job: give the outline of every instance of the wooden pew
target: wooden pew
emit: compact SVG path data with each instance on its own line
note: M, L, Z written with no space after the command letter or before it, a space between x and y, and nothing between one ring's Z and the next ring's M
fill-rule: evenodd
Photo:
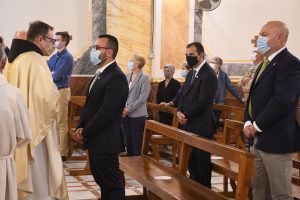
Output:
M160 160L159 145L172 145L172 166L176 168L177 159L176 154L178 151L178 147L179 147L177 142L167 137L157 134L158 135L153 135L151 139L151 145L153 153L153 155L156 160ZM158 104L147 102L147 109L151 111L153 116L154 120L158 121L158 113L159 111L169 113L173 115L172 126L177 128L179 124L177 116L177 109L173 107L165 106Z
M232 146L232 135L234 135L233 139L234 138L235 138L234 143L238 148L246 150L246 146L242 136L243 135L243 131L244 123L239 121L227 119L225 120L224 131L224 141L223 139L224 144L231 144ZM300 152L293 154L293 168L297 170L298 172L297 174L293 174L292 178L293 190L295 199L300 199ZM234 182L231 181L231 185L234 189ZM228 180L224 179L224 184L226 184Z
M246 105L244 102L242 102L234 97L227 97L226 95L225 100L225 105L228 105L238 107L244 108Z
M69 118L68 120L69 136L68 153L67 160L86 160L87 162L85 168L82 170L78 170L70 169L69 174L69 175L74 176L85 175L89 175L90 173L90 167L89 163L88 156L72 156L74 148L81 148L81 144L80 146L76 141L72 139L71 135L75 130L77 123L78 125L79 119L78 112L78 108L82 108L84 105L86 98L85 96L72 96L70 101Z
M225 119L234 119L239 121L243 121L244 115L244 108L221 104L215 104L214 102L213 107L213 109L222 111L221 117L220 119L224 124ZM217 132L215 135L215 137L216 141L223 142L224 135L223 130L224 129L219 129L221 130L217 130ZM233 140L235 139L233 138L232 138Z
M195 191L190 191L185 187L191 186L196 187L195 182L191 180L186 179L186 175L189 157L192 148L195 147L211 153L211 154L223 157L222 161L225 163L228 162L234 162L238 165L236 175L237 185L235 199L242 200L247 199L250 182L253 172L253 163L254 155L242 150L207 139L185 131L156 122L152 120L146 121L143 142L142 155L137 157L120 157L120 169L136 180L143 184L146 188L159 197L163 199L211 199L224 198L226 197L216 196L215 192L210 191L209 193L202 188ZM181 151L179 159L179 167L177 173L172 169L157 161L150 158L149 156L149 145L152 135L158 133L179 142L181 146ZM162 181L155 180L154 176L158 176L159 175L163 175L172 176L171 180ZM214 170L221 174L223 167L216 168L214 163L212 162ZM186 192L200 192L197 195L193 193L194 196L187 195ZM206 198L203 193L209 194Z
M68 147L68 151L67 160L84 160L86 159L85 155L84 157L80 156L72 156L74 148L74 145L76 148L76 143L73 139L72 141L71 133L74 132L77 125L80 117L78 112L78 108L82 108L84 106L85 100L85 96L71 96L70 102L68 122L69 141Z
M159 145L172 145L172 166L176 168L176 154L178 150L179 146L178 143L174 142L175 141L171 139L160 135L153 135L151 139L153 154L156 160L160 160L159 151ZM222 119L223 121L228 118L231 118L242 121L243 120L244 112L244 108L220 104L213 104L213 109L222 111ZM157 104L147 102L147 108L151 110L153 112L163 111L164 112L170 113L173 115L173 119L172 126L177 128L179 123L177 117L176 112L177 114L177 109L173 107L164 106ZM216 141L222 142L223 140L223 130L221 130L215 135ZM233 137L232 140L236 140Z

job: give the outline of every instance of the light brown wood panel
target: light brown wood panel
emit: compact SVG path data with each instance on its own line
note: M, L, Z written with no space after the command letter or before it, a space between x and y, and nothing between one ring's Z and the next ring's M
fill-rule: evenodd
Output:
M189 22L189 0L163 0L162 3L161 36L161 69L165 64L170 63L174 64L177 69L179 69L180 65L185 59L185 48L188 42Z
M147 0L114 0L112 1L107 1L107 13L106 17L107 21L107 33L111 34L117 37L119 41L119 52L117 57L117 61L122 70L126 73L128 72L127 65L128 61L132 58L133 53L138 53L146 58L146 64L143 69L146 74L151 75L151 61L149 57L151 51L152 45L152 32L151 25L152 27L153 5L153 1Z

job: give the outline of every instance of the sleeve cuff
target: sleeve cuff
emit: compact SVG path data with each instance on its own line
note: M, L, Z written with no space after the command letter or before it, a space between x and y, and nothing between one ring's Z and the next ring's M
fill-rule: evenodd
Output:
M262 131L257 125L255 121L254 121L253 125L255 129L259 132L263 132Z
M250 125L252 125L252 123L249 119L249 121L246 121L244 124L244 128Z

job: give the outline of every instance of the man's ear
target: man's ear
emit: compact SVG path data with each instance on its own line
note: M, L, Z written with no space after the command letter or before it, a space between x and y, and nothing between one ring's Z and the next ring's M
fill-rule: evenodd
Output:
M37 43L41 43L43 39L44 39L42 35L38 36L35 40Z
M108 55L112 57L113 57L113 50L112 49L108 49Z

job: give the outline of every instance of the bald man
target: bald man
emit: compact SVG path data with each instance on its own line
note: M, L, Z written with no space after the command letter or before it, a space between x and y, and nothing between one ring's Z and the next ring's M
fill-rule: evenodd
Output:
M244 135L250 138L254 137L254 150L256 155L255 164L255 172L253 180L253 200L263 200L267 199L278 200L293 199L291 183L292 169L292 153L300 150L300 127L297 121L297 107L299 102L300 86L300 61L287 50L286 44L289 33L287 26L283 22L277 21L270 21L265 24L260 31L257 43L258 51L264 55L265 59L262 64L258 67L251 86L245 114Z
M26 40L27 36L27 31L21 30L20 31L16 31L14 35L15 40L16 39L19 39Z

